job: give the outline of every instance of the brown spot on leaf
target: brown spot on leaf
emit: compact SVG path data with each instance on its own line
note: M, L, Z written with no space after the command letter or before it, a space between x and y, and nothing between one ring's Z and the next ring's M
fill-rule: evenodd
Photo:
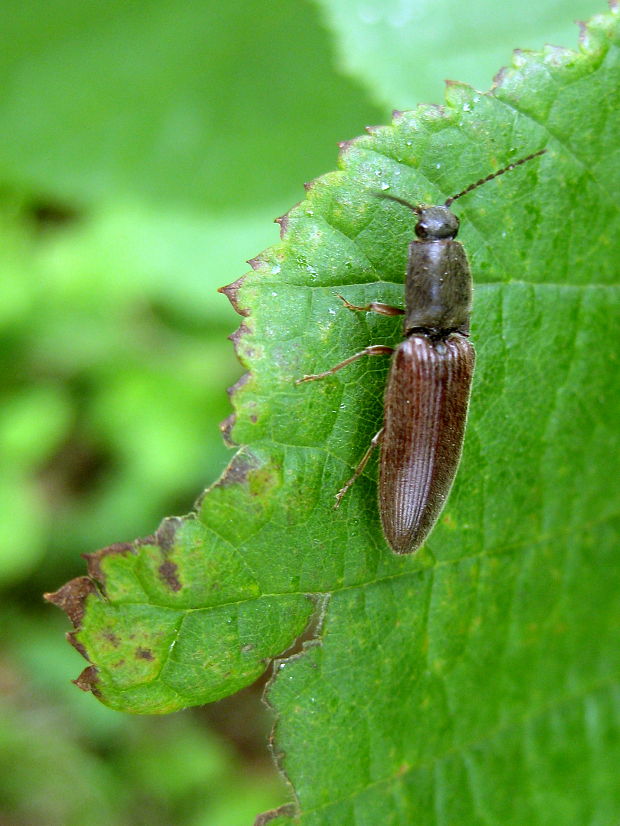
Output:
M86 692L91 691L96 694L96 685L98 681L98 669L94 666L91 665L84 669L77 679L72 681L77 687Z
M243 484L247 482L248 474L260 466L256 457L246 449L236 454L231 461L220 477L212 487L227 487L233 485Z
M243 276L230 284L218 289L218 292L226 295L234 309L239 315L245 316L249 316L250 312L248 309L240 307L238 300L238 296L239 290L243 284L246 276Z
M141 648L137 648L135 654L136 658L150 661L154 660L153 652L149 649Z
M158 571L162 579L172 591L181 591L182 585L177 576L178 566L173 561L167 560L159 566Z
M120 643L119 639L116 634L111 631L107 631L103 633L103 637L114 647L118 647Z
M55 592L43 594L44 599L58 607L66 613L73 625L77 628L80 624L84 614L86 598L91 594L96 593L96 589L94 584L89 577L83 576L72 579Z
M180 517L170 517L162 521L156 532L155 537L157 543L163 551L171 551L176 541L176 535L183 521Z

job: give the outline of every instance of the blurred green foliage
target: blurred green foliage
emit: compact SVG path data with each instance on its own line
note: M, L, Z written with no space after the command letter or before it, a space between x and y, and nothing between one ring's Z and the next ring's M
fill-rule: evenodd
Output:
M85 570L80 553L151 532L166 513L186 513L203 488L217 478L229 457L217 425L231 412L225 390L241 373L227 337L239 319L216 288L243 274L246 260L278 237L272 220L302 195L302 183L333 165L337 142L383 116L359 89L334 68L329 40L309 2L211 4L11 0L3 5L0 56L0 338L0 456L0 586L4 590L0 617L7 638L0 655L0 677L4 690L1 733L0 820L14 824L240 824L282 799L281 786L266 749L267 717L252 728L234 705L226 708L227 731L236 718L241 729L228 747L194 713L149 722L110 713L67 681L82 660L62 639L67 624L42 604L40 593ZM254 763L240 762L248 754L239 739L255 737Z
M239 321L215 289L244 273L243 261L276 239L272 219L301 197L301 184L334 166L337 141L357 135L366 123L386 121L389 114L364 76L344 77L334 56L346 46L336 26L330 36L311 1L270 4L247 0L235 4L56 0L8 0L3 4L0 49L0 462L0 617L6 640L0 653L1 725L0 821L12 824L238 824L282 798L274 771L265 779L265 759L242 769L239 751L224 745L189 713L163 720L133 719L109 712L66 682L82 661L62 640L63 620L41 606L40 593L83 571L82 552L151 532L165 514L187 512L202 488L218 476L228 458L216 425L230 412L224 389L240 374L227 337ZM511 31L496 32L509 57Z
M587 21L593 15L605 10L601 0L522 0L517 4L477 0L463 4L462 0L444 0L440 3L424 2L420 0L384 0L380 3L366 0L315 0L335 35L338 59L344 70L364 82L374 100L399 109L411 109L421 102L441 102L444 79L458 80L482 91L488 89L492 78L507 61L512 48L539 50L546 44L569 46L575 41L575 20Z

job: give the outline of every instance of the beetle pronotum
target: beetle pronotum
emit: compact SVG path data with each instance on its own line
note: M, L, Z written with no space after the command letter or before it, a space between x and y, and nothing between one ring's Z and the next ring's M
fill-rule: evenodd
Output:
M405 206L416 215L415 238L410 244L405 282L405 309L375 302L359 307L339 296L347 308L354 311L374 312L389 316L404 315L404 340L396 349L383 345L371 345L322 373L304 376L295 383L323 379L365 355L393 355L384 399L384 422L351 477L336 495L336 507L364 469L374 448L381 445L378 494L380 516L385 537L394 552L400 554L412 553L422 545L441 513L454 479L461 454L476 352L469 340L472 288L470 268L462 243L455 241L460 221L449 209L452 203L481 185L543 154L543 149L518 160L470 185L438 206L413 205L404 199L382 192L374 194Z

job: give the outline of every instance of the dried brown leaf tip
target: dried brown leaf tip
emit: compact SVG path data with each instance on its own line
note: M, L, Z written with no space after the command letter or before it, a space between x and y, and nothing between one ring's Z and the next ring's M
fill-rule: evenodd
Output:
M285 804L277 808L267 811L261 814L255 819L254 826L267 826L267 824L279 817L294 817L296 813L296 808L294 804Z
M290 209L288 212L274 219L274 223L278 224L280 228L280 238L283 239L286 235L288 226L289 218L289 214L291 211Z
M249 327L244 323L242 322L238 328L232 333L227 337L233 344L236 352L237 352L238 346L243 337L247 335L250 331Z
M98 671L96 667L91 665L84 669L78 677L77 679L72 681L77 687L86 692L91 692L97 696L98 694L96 687L98 680Z
M109 546L98 550L94 552L82 555L87 562L88 573L91 578L95 580L103 586L105 583L106 576L103 570L102 562L108 557L114 555L122 555L135 552L133 544L129 543L114 543ZM138 540L143 543L149 540Z
M234 429L236 422L236 413L232 413L220 423L219 427L223 440L228 447L236 447L237 443L232 439L232 430Z
M249 311L239 305L238 298L239 291L245 279L245 275L231 283L218 289L219 293L226 295L234 309L239 315L245 316L249 316Z
M79 627L85 611L85 604L87 597L91 594L96 593L96 588L92 580L86 576L82 576L71 580L54 592L43 594L45 600L58 607L66 613L74 627Z
M116 543L107 547L83 556L87 561L88 576L81 576L73 579L54 592L43 594L45 600L58 607L66 613L74 627L79 629L85 612L87 599L91 594L105 597L105 584L106 576L103 570L102 561L109 556L121 554L135 553L134 545L130 543ZM73 637L69 634L69 640L80 652L84 653ZM154 541L153 537L137 540L138 545Z

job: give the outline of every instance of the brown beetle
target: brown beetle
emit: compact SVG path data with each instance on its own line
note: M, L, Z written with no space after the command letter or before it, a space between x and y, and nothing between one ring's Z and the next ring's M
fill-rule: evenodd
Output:
M379 508L385 538L397 554L411 553L422 545L439 516L450 491L460 459L476 353L469 340L472 282L468 261L462 244L454 240L459 230L459 220L449 208L454 201L485 183L544 153L544 149L527 156L472 184L439 206L415 206L401 198L383 193L375 195L404 205L416 215L415 238L410 244L405 284L405 310L378 302L359 307L340 297L348 308L355 311L371 311L386 315L404 315L404 341L396 348L373 344L323 373L305 376L296 383L325 378L364 355L393 354L384 400L384 422L350 479L336 495L336 506L364 469L374 448L380 443Z

